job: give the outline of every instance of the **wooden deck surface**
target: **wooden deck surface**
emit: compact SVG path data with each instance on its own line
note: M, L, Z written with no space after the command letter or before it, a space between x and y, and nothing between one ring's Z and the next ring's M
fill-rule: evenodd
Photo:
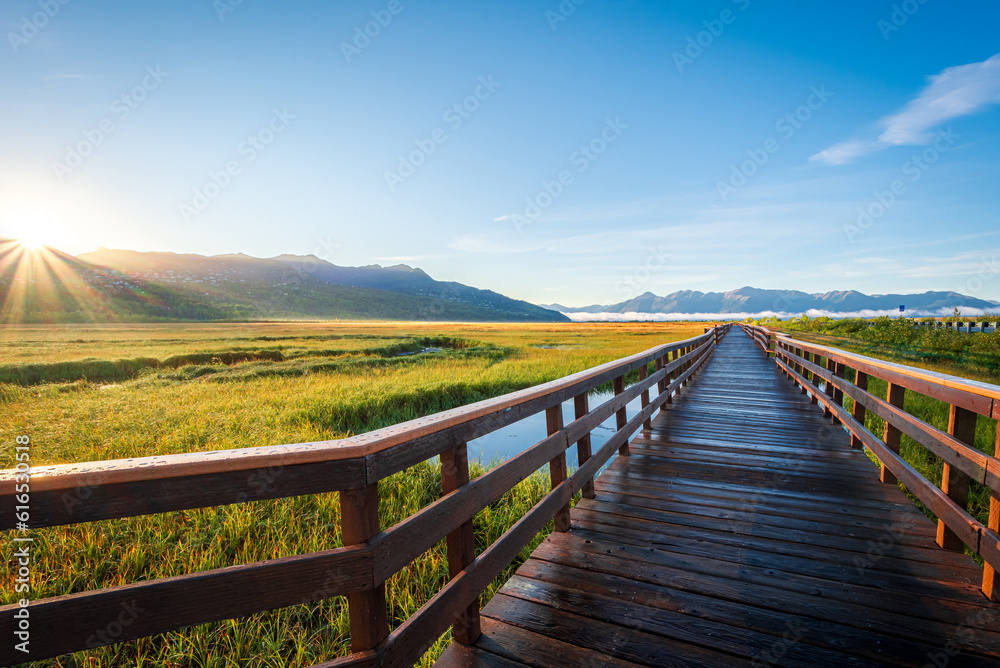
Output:
M572 512L571 531L549 536L483 610L482 635L472 648L454 643L436 664L440 668L459 666L551 667L646 666L1000 666L1000 606L989 603L978 589L983 573L968 556L941 550L935 543L935 527L896 486L879 483L877 467L862 452L850 450L848 433L832 425L735 326L703 369L647 431L632 441L630 457L618 457L596 482L597 499L581 501Z

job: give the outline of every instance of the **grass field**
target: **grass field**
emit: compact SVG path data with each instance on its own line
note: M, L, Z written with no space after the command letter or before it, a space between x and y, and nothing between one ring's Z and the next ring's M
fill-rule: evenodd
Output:
M664 343L701 334L703 324L600 324L494 325L302 323L298 324L203 325L29 326L4 328L0 348L0 444L0 468L12 467L16 435L31 436L33 465L277 444L340 438L537 384ZM32 598L41 598L341 546L337 494L324 494L33 531L36 541ZM306 666L348 653L346 602L338 598L85 652L37 664L48 666ZM447 566L442 543L394 577L388 587L392 626L407 618L447 581ZM382 526L393 525L440 496L440 468L427 462L380 483ZM475 518L477 548L483 550L547 492L548 477L538 473ZM446 635L423 659L428 666L451 639ZM517 568L517 561L488 590L486 598ZM2 603L13 603L16 594L5 584ZM541 536L521 554L525 559Z

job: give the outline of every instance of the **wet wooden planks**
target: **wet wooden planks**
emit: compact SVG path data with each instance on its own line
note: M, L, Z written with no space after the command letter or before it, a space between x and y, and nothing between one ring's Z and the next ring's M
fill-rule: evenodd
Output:
M981 570L966 556L940 550L935 543L935 527L896 486L879 483L877 467L862 452L849 450L849 435L825 419L738 328L733 328L700 374L631 446L631 457L618 457L596 482L597 499L581 501L572 511L570 532L551 534L483 610L483 635L470 647L453 644L437 666L835 666L1000 666L1000 609L980 594Z

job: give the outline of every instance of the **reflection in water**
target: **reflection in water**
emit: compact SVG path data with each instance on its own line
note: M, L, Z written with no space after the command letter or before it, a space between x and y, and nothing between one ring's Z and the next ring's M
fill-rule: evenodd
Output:
M530 417L469 442L469 460L477 460L488 467L499 463L521 452L545 438L547 430L544 411ZM614 414L595 428L591 434L591 451L596 453L616 432L616 421ZM592 410L613 397L613 392L603 392L589 396L589 405ZM563 402L564 424L568 425L575 420L573 401ZM629 420L641 410L641 399L637 397L625 407ZM575 444L567 450L567 463L571 471L577 469L577 456Z

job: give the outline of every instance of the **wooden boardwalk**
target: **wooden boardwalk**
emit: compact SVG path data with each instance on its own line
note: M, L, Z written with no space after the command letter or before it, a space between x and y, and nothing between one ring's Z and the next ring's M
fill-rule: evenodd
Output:
M877 468L863 452L849 449L849 437L793 386L738 328L733 328L698 375L631 445L631 457L618 457L596 482L596 499L583 499L571 512L571 530L550 535L482 611L482 634L472 647L453 643L437 666L787 666L1000 666L1000 605L989 603L979 589L983 571L967 556L942 550L935 544L935 527L896 486L881 484Z

